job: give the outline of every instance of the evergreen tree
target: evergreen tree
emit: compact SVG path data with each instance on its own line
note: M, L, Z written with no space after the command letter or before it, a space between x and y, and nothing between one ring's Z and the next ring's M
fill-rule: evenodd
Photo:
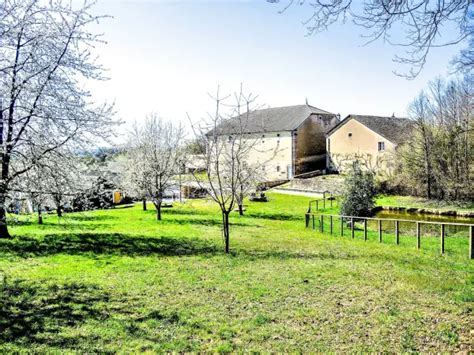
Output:
M373 174L368 171L364 171L355 163L350 173L345 180L345 190L343 196L341 208L342 215L362 217L370 216L372 210L375 204L374 200L376 193L374 178Z

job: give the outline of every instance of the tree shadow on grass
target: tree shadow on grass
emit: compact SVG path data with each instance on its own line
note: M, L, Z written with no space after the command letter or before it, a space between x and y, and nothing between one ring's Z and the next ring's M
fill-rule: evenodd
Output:
M264 250L258 249L237 249L230 252L235 256L239 256L244 257L250 260L275 259L282 260L296 259L307 260L351 260L359 258L358 256L347 252L327 251L306 252L300 251L292 251L276 249L275 250L271 249Z
M62 347L71 347L85 340L76 336L72 337L61 334L61 331L79 326L89 319L103 321L109 317L107 306L109 302L109 295L96 286L74 283L62 285L47 285L36 283L28 283L24 281L15 280L2 283L0 287L0 344L13 343L26 345L36 343Z
M119 217L108 214L107 215L103 214L100 215L96 213L92 214L78 213L74 213L76 214L67 214L63 217L67 222L67 220L81 222L94 221L105 221L110 220L119 219Z
M87 253L117 255L138 256L146 256L150 255L165 256L181 256L203 254L214 254L220 252L222 248L205 240L196 238L176 237L169 237L165 236L159 237L133 236L125 234L113 233L69 233L65 234L46 235L42 238L35 238L22 236L11 239L0 240L0 252L10 253L22 257L43 256L61 253L74 255Z
M249 217L256 218L273 220L288 221L300 221L304 220L304 216L302 213L301 216L300 216L283 213L275 213L255 212L247 212L244 217Z
M201 218L191 218L181 219L163 215L163 219L161 222L180 225L189 225L187 224L193 225L216 226L222 226L222 220L218 219ZM256 227L254 225L247 223L231 221L230 226L238 226L242 227L249 226ZM157 223L161 223L158 220Z

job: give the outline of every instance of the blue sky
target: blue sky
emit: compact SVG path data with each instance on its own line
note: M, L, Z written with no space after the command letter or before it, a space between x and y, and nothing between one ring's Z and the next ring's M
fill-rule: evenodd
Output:
M293 7L283 14L278 13L282 6L261 1L142 1L99 0L94 12L112 15L112 19L103 20L98 29L105 34L106 45L100 45L95 49L101 61L109 70L110 81L93 85L93 92L99 100L115 100L118 117L128 122L142 119L147 112L154 111L165 118L187 122L186 111L197 120L213 107L207 93L214 92L219 84L224 92L237 91L241 82L247 92L258 94L260 104L272 106L303 104L306 97L311 105L345 116L349 113L402 116L406 114L407 105L430 80L449 73L448 63L461 47L457 46L434 49L423 72L413 81L395 76L392 71L400 68L392 60L396 48L380 42L362 47L361 29L350 24L336 26L317 36L307 37L302 21L308 16L307 7Z

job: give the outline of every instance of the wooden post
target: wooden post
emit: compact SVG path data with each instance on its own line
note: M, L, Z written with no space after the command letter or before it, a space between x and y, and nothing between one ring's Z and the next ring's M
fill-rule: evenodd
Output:
M312 228L314 231L315 227L315 217L313 213L312 215Z
M367 241L367 219L364 219L364 241Z
M396 244L398 245L400 243L399 238L399 222L397 219L395 222L395 234Z
M379 219L378 222L378 228L379 242L382 243L382 220Z
M354 218L351 218L351 235L353 239L355 235L354 230Z
M324 220L323 216L324 217L322 213L320 216L320 232L323 233L324 231Z
M325 192L323 195L323 209L327 208L325 206L326 203L324 202L326 201Z
M320 210L319 209L319 204L317 199L316 201L316 211Z
M311 214L307 213L305 215L305 227L308 228L309 226L310 215Z
M441 224L440 248L441 254L443 255L445 251L445 225L443 224Z
M421 245L421 238L420 227L420 223L418 222L416 222L416 229L417 245L417 249L420 249Z
M343 234L344 226L344 219L341 215L340 220L340 235L341 237L345 234Z
M333 232L333 217L334 216L330 215L330 233L332 236Z
M470 234L469 238L470 240L470 244L469 249L470 247L469 255L470 253L470 259L474 259L474 226L471 225L469 229L470 229L469 234Z

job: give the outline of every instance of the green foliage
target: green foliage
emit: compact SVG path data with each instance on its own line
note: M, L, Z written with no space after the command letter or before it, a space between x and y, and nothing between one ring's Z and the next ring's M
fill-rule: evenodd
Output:
M363 217L370 216L372 210L375 205L374 198L375 200L376 192L374 177L372 173L368 171L363 171L356 163L345 180L345 189L342 197L341 212L343 215Z
M364 242L359 229L352 240L347 227L345 237L330 236L304 227L303 214L310 198L269 193L270 203L246 203L246 216L230 215L234 236L231 255L224 254L222 246L221 217L218 207L206 200L193 200L169 209L158 224L154 210L142 211L140 204L107 210L67 214L61 219L47 213L41 227L31 220L12 227L13 240L0 240L0 272L6 273L5 282L0 282L0 353L18 353L225 352L329 352L336 349L342 352L455 352L469 347L474 265L467 257L468 245L467 238L446 238L447 254L440 258L437 238L423 238L421 251L416 250L414 238L402 233L400 246L393 245L393 236L384 230L384 243L378 243L376 231L369 233L369 241Z

